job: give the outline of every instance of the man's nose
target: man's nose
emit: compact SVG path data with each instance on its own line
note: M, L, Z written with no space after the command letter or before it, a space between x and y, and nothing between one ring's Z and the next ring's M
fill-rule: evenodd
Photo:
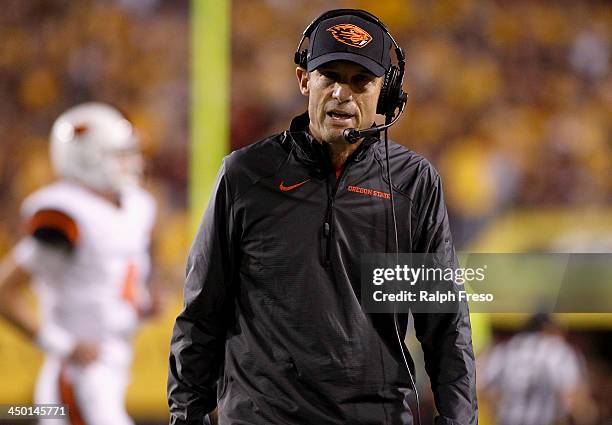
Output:
M346 102L352 98L352 91L349 85L340 82L336 82L333 90L332 97L340 103Z

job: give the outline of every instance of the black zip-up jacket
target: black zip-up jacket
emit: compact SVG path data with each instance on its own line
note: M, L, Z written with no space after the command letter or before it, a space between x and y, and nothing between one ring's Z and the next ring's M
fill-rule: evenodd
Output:
M383 142L374 137L364 139L337 176L322 145L305 132L309 116L302 115L294 119L289 130L234 152L224 159L207 210L188 257L184 310L177 316L171 343L168 390L172 424L201 424L205 414L218 406L220 424L362 424L410 424L412 419L403 398L410 381L402 359L391 314L366 314L360 305L360 257L361 253L394 252L391 211ZM437 424L477 424L475 367L467 305L461 305L459 314L414 314L415 335L420 340L438 412ZM443 253L450 266L456 262L439 176L426 159L395 143L390 143L390 159L400 252ZM399 314L402 335L406 331L407 314Z

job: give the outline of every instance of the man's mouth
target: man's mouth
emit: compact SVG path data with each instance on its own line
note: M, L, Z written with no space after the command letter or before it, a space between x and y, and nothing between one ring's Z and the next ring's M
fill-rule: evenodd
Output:
M335 121L342 121L351 120L354 116L355 115L346 112L333 110L327 112L327 115Z

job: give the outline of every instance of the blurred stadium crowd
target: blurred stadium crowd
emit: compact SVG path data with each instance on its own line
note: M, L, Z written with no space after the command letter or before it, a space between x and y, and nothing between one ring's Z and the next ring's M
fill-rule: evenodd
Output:
M407 54L407 72L404 85L410 96L405 115L390 132L391 138L428 157L443 175L448 207L458 248L469 249L482 230L502 214L514 210L599 210L609 212L612 199L611 156L612 77L609 64L612 40L612 5L606 0L568 1L440 0L334 1L234 0L232 4L231 145L234 150L287 127L292 116L306 109L306 100L298 93L292 57L302 32L310 20L326 9L340 7L364 8L380 16ZM5 253L20 235L18 204L30 192L53 178L47 157L48 131L54 119L69 106L88 100L108 102L120 108L138 128L148 163L148 186L161 206L155 258L159 279L176 287L181 286L185 256L190 240L187 222L187 185L189 125L189 1L139 0L28 0L6 0L0 20L0 132L2 136L0 162L0 255ZM604 390L597 404L610 409L612 365L608 361L597 365ZM574 335L586 351L593 347L590 339ZM609 242L612 229L597 235ZM603 326L609 337L612 321ZM499 245L498 252L513 250Z
M364 7L379 15L392 31L407 53L406 87L410 95L407 111L391 133L395 140L427 156L441 170L458 245L465 246L483 222L509 207L580 206L608 205L611 198L610 113L612 106L612 78L610 71L611 7L607 1L521 2L450 0L436 2L395 0L376 4L372 2L333 2L334 7ZM51 176L45 157L49 125L66 107L89 99L114 103L128 115L140 131L149 163L154 190L170 213L185 209L188 126L188 23L189 3L151 0L91 1L76 2L58 1L9 1L1 18L0 85L3 101L0 108L3 153L0 157L0 191L4 207L0 228L0 248L15 236L16 203ZM292 56L301 31L313 16L332 5L322 1L303 2L298 9L291 1L233 1L232 56L232 148L238 148L285 127L292 115L306 108L295 84Z

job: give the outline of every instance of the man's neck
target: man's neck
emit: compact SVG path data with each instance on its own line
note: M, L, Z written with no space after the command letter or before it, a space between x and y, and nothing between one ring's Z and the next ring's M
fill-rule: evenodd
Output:
M359 147L363 140L362 138L355 143L350 144L348 143L343 143L339 144L333 143L323 142L316 138L312 133L309 126L305 129L316 141L326 148L333 166L336 169L342 168L346 162L349 156Z
M346 162L348 158L359 146L363 142L360 140L353 144L338 144L324 143L324 146L326 146L329 154L332 165L337 169L342 168Z

